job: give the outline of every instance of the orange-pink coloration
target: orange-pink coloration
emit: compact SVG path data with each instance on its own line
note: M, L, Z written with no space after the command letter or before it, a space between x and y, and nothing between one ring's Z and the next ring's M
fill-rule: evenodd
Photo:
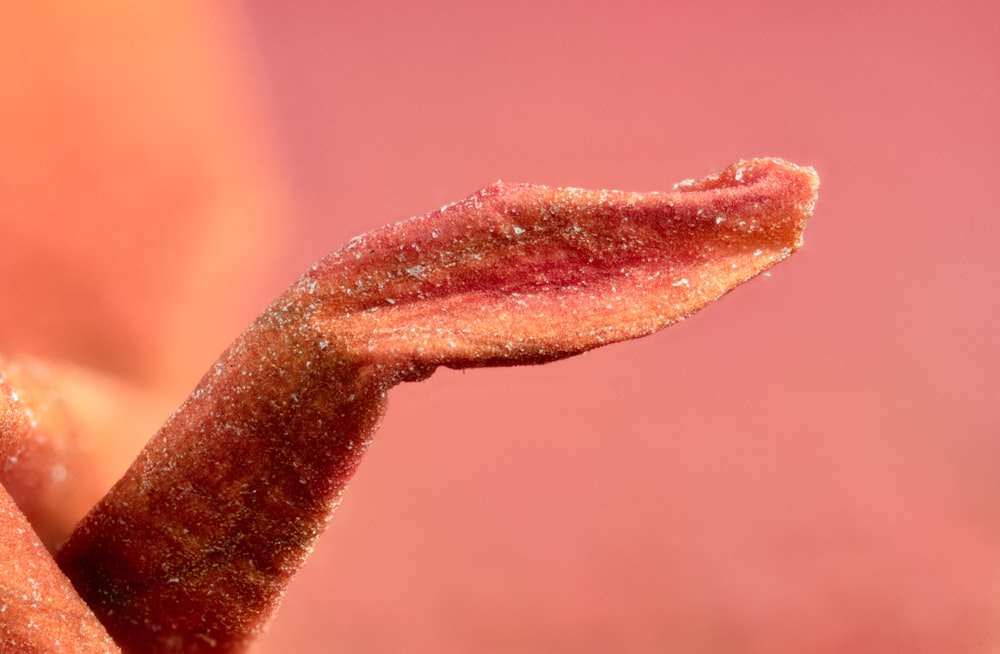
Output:
M0 652L27 654L68 651L90 654L118 652L118 648L57 566L4 485L0 484ZM7 454L15 448L15 441L31 428L30 419L15 407L20 398L0 376L0 465L6 465L9 460Z
M163 407L142 392L93 371L65 364L58 365L27 356L13 357L0 356L0 482L15 501L47 548L52 551L67 538L75 525L107 491L113 479L126 469L134 454L114 439L121 434L140 433L147 421L145 414L163 413Z
M322 262L293 289L318 329L338 340L351 355L378 361L462 367L545 362L622 340L643 336L688 316L731 289L787 257L800 246L802 230L815 202L818 181L812 170L771 158L742 162L704 180L681 183L671 192L636 193L497 184L437 212L359 237Z
M774 158L744 161L699 182L682 182L672 192L632 193L497 184L442 210L359 237L313 267L242 334L205 376L193 394L155 436L123 478L77 528L57 557L60 565L118 643L128 651L241 651L253 640L329 518L382 417L387 390L399 382L425 379L438 365L455 368L543 363L646 334L683 319L796 251L815 202L818 182L815 172Z

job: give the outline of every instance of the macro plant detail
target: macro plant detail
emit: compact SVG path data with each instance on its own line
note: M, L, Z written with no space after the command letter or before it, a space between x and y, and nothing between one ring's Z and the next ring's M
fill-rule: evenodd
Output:
M547 363L619 341L641 337L684 319L797 251L817 198L816 172L776 158L742 161L699 181L684 181L667 192L636 193L496 184L440 210L360 236L313 266L244 331L209 370L191 395L150 441L126 473L59 545L63 515L53 479L86 474L73 458L86 444L61 437L72 418L46 399L47 375L16 361L0 361L0 454L4 455L0 515L6 537L0 547L5 573L0 581L0 651L99 651L158 652L243 651L254 641L336 507L385 410L388 390L400 382L426 380L439 365L455 369Z

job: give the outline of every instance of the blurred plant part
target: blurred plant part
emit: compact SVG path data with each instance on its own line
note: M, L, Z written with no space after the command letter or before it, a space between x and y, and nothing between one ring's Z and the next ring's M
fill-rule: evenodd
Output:
M283 242L285 191L277 159L269 149L267 126L240 50L237 10L213 3L95 0L82 5L59 3L6 3L0 11L0 136L5 152L0 161L0 280L0 306L0 350L82 365L172 394L175 406L190 389L190 381L260 309L252 290L268 286Z

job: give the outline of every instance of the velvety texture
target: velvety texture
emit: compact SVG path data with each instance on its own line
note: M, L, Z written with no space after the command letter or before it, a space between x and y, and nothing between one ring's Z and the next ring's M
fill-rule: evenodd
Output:
M498 178L566 186L650 189L748 157L771 153L820 169L825 180L820 218L810 228L807 248L780 269L664 335L533 370L438 372L432 382L402 386L332 525L291 587L259 651L687 651L792 652L997 650L1000 637L997 372L996 223L989 215L1000 143L996 4L976 1L842 6L776 2L692 6L425 3L246 5L87 3L92 11L35 5L2 11L3 133L0 350L97 366L133 407L149 401L104 453L121 470L236 333L307 265L355 235L452 200ZM116 424L116 414L91 398L95 423Z
M817 198L816 172L775 158L740 162L699 182L685 181L670 192L636 193L497 184L432 213L359 236L309 269L230 346L120 480L74 530L57 554L59 565L120 646L129 652L242 652L255 641L328 521L382 420L388 389L403 381L423 381L439 366L458 369L545 363L651 333L685 318L797 251Z

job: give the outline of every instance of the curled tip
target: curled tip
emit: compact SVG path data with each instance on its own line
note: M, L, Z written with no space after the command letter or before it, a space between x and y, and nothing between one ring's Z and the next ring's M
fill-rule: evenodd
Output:
M815 170L810 167L800 166L779 158L760 158L751 160L742 160L717 173L698 181L688 180L675 185L673 190L694 195L693 199L713 203L713 195L725 193L729 205L743 205L742 210L747 219L752 219L756 225L747 222L744 227L761 227L781 231L774 232L795 240L795 249L801 246L801 236L806 223L811 216L818 196L819 179Z

